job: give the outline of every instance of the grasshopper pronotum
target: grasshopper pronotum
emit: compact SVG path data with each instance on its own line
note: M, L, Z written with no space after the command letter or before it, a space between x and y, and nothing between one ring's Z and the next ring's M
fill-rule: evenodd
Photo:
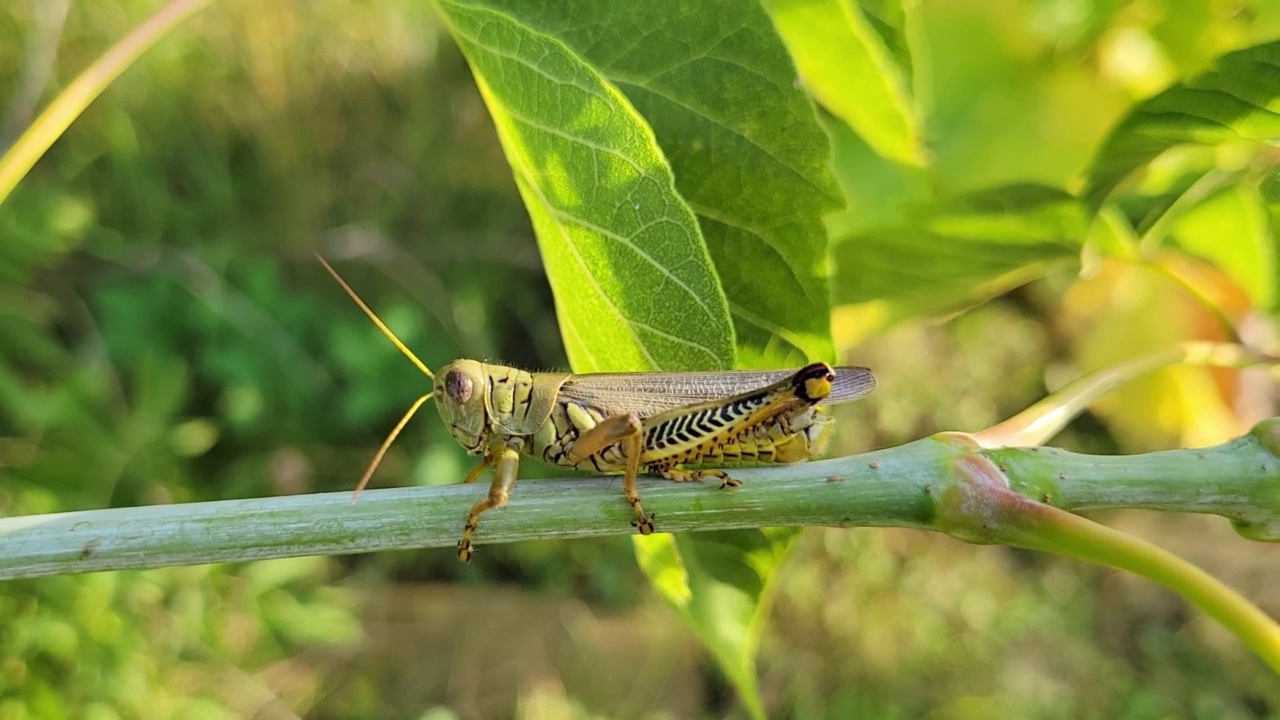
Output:
M679 483L717 477L721 488L741 485L720 469L683 469L681 465L723 465L798 462L822 453L833 429L833 420L819 405L853 401L870 394L877 382L867 367L832 367L819 361L797 370L583 374L537 373L466 359L454 360L435 374L412 353L323 259L316 256L336 281L396 347L433 381L433 390L417 399L387 437L356 487L357 494L364 488L395 438L423 403L433 398L452 435L472 454L483 456L464 482L474 483L486 468L495 467L487 497L473 504L456 548L459 559L468 563L474 552L472 536L484 511L505 505L517 478L520 455L529 455L558 466L601 472L624 471L623 492L634 513L632 524L642 535L654 532L653 516L644 511L635 482L641 469Z

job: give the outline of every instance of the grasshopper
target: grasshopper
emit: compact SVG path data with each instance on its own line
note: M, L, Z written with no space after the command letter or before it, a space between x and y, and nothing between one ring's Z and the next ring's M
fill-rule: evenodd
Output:
M405 346L325 260L316 255L325 268L389 340L433 381L433 389L416 400L384 441L354 491L357 496L366 485L393 441L420 407L432 397L452 436L481 461L465 478L473 484L487 468L493 467L493 478L486 497L476 502L469 512L456 550L460 560L468 563L474 554L473 535L484 512L505 505L517 479L520 456L528 455L557 466L596 472L624 471L623 493L634 514L632 525L644 536L654 532L653 515L644 511L635 480L641 470L678 483L718 478L721 488L740 487L740 482L717 468L684 469L683 465L735 465L747 463L793 463L822 454L833 430L833 420L821 406L858 400L873 391L877 381L866 367L833 367L817 361L798 370L576 374L528 372L510 367L465 359L455 360L434 373Z

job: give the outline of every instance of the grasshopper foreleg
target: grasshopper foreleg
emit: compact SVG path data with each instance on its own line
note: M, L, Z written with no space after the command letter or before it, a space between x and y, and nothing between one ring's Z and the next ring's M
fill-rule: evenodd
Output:
M468 482L472 482L487 465L496 464L494 475L486 498L475 503L472 507L465 524L463 534L457 545L457 556L463 562L469 562L474 553L472 537L478 525L480 515L490 509L504 506L508 502L509 494L517 479L519 463L519 454L514 448L503 446L496 459L488 455L480 466L468 476Z
M491 455L487 455L483 458L482 462L469 472L463 483L470 484L476 482L482 473L488 468L494 464L495 458Z

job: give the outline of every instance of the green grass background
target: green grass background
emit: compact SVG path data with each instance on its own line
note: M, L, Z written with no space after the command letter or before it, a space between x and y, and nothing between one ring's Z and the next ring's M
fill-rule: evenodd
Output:
M539 369L566 366L551 299L526 214L466 64L423 1L263 3L234 0L217 4L149 52L73 125L0 209L0 512L7 515L350 488L382 434L429 383L354 310L311 257L323 252L431 367L463 355ZM718 670L640 576L625 538L485 547L471 567L457 564L450 550L51 578L0 585L0 718L268 717L385 718L721 717L741 712ZM1005 548L981 548L907 530L808 531L783 571L760 658L762 693L774 717L1280 718L1277 679L1227 633L1163 590L1113 571ZM1205 66L1216 54L1280 33L1267 2L924 2L925 32L935 55L930 122L937 177L952 192L1026 180L1069 187L1102 137L1134 102ZM842 417L838 453L901 442L940 429L978 429L1036 400L1073 351L1055 296L1071 278L1055 276L947 322L910 321L845 352L881 375L882 392ZM0 6L0 146L7 145L55 92L153 9L152 3L25 0ZM1103 518L1197 560L1275 614L1280 608L1276 549L1245 544L1220 521L1134 514ZM382 484L457 482L471 465L429 412L407 430L378 475ZM1088 451L1130 451L1148 441L1087 416L1058 442Z

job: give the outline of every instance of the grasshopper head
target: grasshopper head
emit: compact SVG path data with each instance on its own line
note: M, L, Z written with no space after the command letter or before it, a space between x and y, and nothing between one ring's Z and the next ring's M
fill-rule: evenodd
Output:
M434 395L441 416L453 436L472 453L482 452L487 439L486 378L482 364L476 360L459 359L443 367L436 375Z

